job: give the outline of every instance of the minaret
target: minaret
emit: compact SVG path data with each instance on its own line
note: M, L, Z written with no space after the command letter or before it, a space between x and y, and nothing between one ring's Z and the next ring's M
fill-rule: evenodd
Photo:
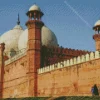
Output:
M37 96L37 69L40 68L41 62L40 60L41 56L41 29L44 24L43 23L41 20L41 18L43 15L43 14L40 9L37 5L33 5L29 10L27 13L27 15L29 18L29 19L26 23L26 25L28 29L28 45L27 43L28 47L27 55L28 63L28 69L27 67L28 71L27 69L28 83L29 81L28 86L29 86L28 89L28 96Z
M0 98L3 98L3 86L4 74L4 54L3 56L4 53L5 45L6 44L2 43L0 45Z
M98 20L93 28L95 30L95 34L93 36L94 41L95 39L96 49L98 52L100 49L100 20Z

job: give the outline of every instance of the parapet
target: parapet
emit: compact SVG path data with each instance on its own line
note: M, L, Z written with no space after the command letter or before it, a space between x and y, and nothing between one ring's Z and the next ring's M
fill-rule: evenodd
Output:
M25 47L25 49L18 51L18 53L13 57L5 61L5 66L13 62L26 55L26 53L27 49Z
M41 50L42 54L41 57L42 55L41 67L48 66L59 62L62 61L76 57L87 54L87 53L91 53L89 51L81 50L77 50L69 48L57 47L50 47L42 46L42 52Z
M70 66L74 65L86 62L93 60L98 59L100 58L100 51L95 51L97 52L86 53L88 54L84 55L72 58L73 59L66 60L62 62L56 63L52 65L48 66L38 69L38 74L41 74L46 72L50 72L50 71L62 68L67 67L72 67Z

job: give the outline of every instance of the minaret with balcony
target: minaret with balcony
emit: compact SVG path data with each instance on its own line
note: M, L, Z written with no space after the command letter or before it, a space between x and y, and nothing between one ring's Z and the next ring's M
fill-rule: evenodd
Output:
M26 25L28 29L28 44L27 42L28 47L27 50L28 48L27 52L28 66L27 70L28 80L28 85L29 83L28 88L28 96L37 96L37 83L38 85L37 78L37 69L40 68L41 62L41 29L44 24L41 20L41 18L43 15L43 14L40 8L36 5L36 4L32 6L27 13L27 15L29 18L27 22L26 21Z

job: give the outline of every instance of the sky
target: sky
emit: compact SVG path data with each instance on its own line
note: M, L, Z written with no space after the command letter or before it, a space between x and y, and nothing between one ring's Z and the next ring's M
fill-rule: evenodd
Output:
M28 19L28 18L26 15L26 14L30 7L36 3L41 9L44 14L42 20L48 28L50 28L55 34L58 40L59 45L65 48L69 48L83 50L94 51L95 49L95 42L93 39L93 34L95 33L92 29L96 21L100 19L100 0L0 0L0 35L1 35L6 32L13 28L16 25L17 21L18 12L20 16L21 25L24 29L26 28L25 24Z

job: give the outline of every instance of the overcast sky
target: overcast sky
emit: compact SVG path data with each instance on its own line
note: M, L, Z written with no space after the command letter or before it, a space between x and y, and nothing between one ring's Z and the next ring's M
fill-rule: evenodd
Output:
M50 28L55 34L58 40L59 45L68 48L77 49L94 51L95 49L95 43L92 37L94 33L94 32L92 29L96 21L100 19L100 0L0 0L0 34L2 34L11 29L15 26L17 21L17 16L19 12L20 15L21 25L24 29L26 28L25 23L28 19L26 15L26 13L31 6L35 3L39 6L44 13L44 15L42 19L46 26Z

